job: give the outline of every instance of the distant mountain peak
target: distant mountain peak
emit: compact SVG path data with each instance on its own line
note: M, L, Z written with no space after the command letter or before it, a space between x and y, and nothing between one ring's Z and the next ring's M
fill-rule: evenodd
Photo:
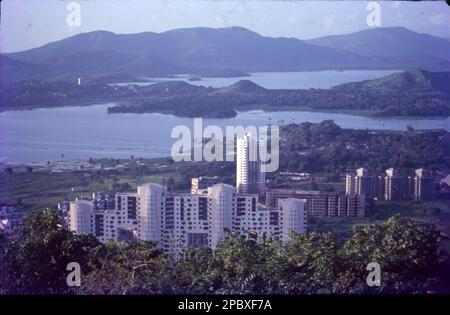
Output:
M415 32L403 26L392 26L390 27L379 27L369 28L362 31L391 31L408 32Z
M109 37L113 37L117 35L116 33L110 31L102 30L94 30L96 31L85 32L76 34L73 36L67 38L65 39L78 38L90 38Z
M249 93L253 94L256 93L263 93L267 92L267 90L250 80L247 80L243 79L245 80L240 80L233 84L227 87L221 89L221 91L227 92L240 93L244 93L242 94Z
M333 87L336 88L376 88L384 90L413 90L420 89L433 90L447 92L450 85L450 71L442 72L434 72L418 68L398 73L395 73L382 78L359 82L347 83Z
M231 26L233 27L228 27L234 30L249 32L254 33L254 32L244 27L240 26Z
M276 38L264 36L240 26L221 28L208 28L204 27L177 29L160 33L148 32L133 34L118 34L102 30L78 34L68 38L25 51L8 54L9 60L7 70L3 75L4 80L15 81L25 80L29 78L54 79L121 73L144 77L190 73L206 74L218 72L222 69L233 69L241 73L263 72L331 70L340 69L391 69L400 70L418 68L433 70L450 70L450 44L448 40L430 35L416 33L405 28L401 27L371 29L351 34L331 36L314 40L304 41L293 38ZM261 87L257 88L248 84L241 87L229 87L243 92L248 91L262 91ZM15 59L25 63L13 62Z
M444 38L424 33L420 33L401 26L395 27L371 28L348 34L327 36L305 41L308 43L330 48L338 49L371 58L371 61L383 66L384 63L386 68L397 69L405 69L424 68L435 71L450 69L450 58L448 52L450 49L450 42Z

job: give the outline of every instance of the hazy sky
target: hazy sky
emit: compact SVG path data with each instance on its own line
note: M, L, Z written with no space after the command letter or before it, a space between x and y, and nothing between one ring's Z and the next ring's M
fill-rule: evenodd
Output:
M369 12L366 8L368 2L358 1L275 1L253 0L227 1L213 0L205 1L109 0L81 0L75 1L53 0L5 0L1 2L0 51L5 52L19 51L35 47L83 32L98 30L106 30L118 33L134 33L147 31L160 32L176 28L203 26L210 27L242 26L266 36L281 37L295 37L301 39L307 39L326 35L348 33L368 28L366 19ZM379 1L381 8L381 27L396 26L404 26L412 30L450 38L450 8L444 1L402 2ZM81 26L69 26L66 21L69 12L66 7L71 2L80 3L81 13Z

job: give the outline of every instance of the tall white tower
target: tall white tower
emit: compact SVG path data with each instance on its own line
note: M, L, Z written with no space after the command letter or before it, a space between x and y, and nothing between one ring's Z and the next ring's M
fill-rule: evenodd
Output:
M283 244L287 243L291 239L289 233L292 231L296 233L302 233L306 232L306 214L305 207L306 199L289 198L285 199L278 199L278 207L280 214L281 240Z
M208 193L211 203L211 246L214 250L219 240L225 236L225 227L232 231L232 221L233 199L234 189L231 185L223 184L217 184L213 186L208 188Z
M148 183L137 187L137 192L139 203L138 209L139 213L139 239L146 241L155 241L160 242L162 233L161 229L162 227L161 219L163 210L165 207L165 203L166 187L155 183Z
M69 229L77 234L88 234L93 233L93 226L91 222L94 211L92 202L87 200L78 200L76 201L70 202L70 207L69 214L70 218L69 225Z
M263 166L261 162L261 154L258 141L254 135L247 134L242 137L237 139L237 150L236 187L238 193L255 194L263 195L265 191L265 175L263 170Z

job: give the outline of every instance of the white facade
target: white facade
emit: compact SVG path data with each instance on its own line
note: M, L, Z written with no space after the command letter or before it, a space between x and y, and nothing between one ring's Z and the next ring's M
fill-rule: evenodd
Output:
M87 200L79 200L70 202L70 230L78 234L90 234L94 232L92 217L94 212L93 203Z
M291 239L289 235L290 231L300 233L306 232L306 214L305 207L306 199L287 198L278 200L278 205L280 217L281 233L281 242L284 244Z
M139 239L146 241L161 241L161 225L162 227L161 214L165 206L165 196L167 192L167 189L161 185L153 183L148 183L137 188L137 193L140 203L138 208L139 218Z
M138 187L136 193L116 193L113 209L103 209L95 208L95 202L84 200L71 202L70 213L70 230L78 234L93 233L100 241L105 243L111 240L124 241L134 238L145 241L155 241L167 253L178 256L184 248L191 246L198 247L208 247L215 249L219 241L227 236L226 230L244 235L251 233L262 234L287 241L289 231L302 232L306 231L304 200L292 198L285 200L281 199L279 208L275 209L262 208L258 206L258 194L238 194L233 186L225 184L217 184L200 193L192 194L184 193L168 193L166 187L153 183L149 183Z
M261 159L258 140L254 136L247 134L242 137L237 139L236 160L236 186L238 193L259 194L261 197L264 193L265 187L265 175L263 171L263 166L261 162Z
M218 184L208 188L208 194L211 201L211 247L214 248L216 247L218 241L226 235L224 229L232 230L232 219L233 203L234 187L224 184Z

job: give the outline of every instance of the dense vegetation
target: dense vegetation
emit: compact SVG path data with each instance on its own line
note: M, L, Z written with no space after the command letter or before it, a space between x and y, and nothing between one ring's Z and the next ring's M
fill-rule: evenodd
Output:
M411 221L403 221L394 216L384 223L355 229L354 234L342 245L329 233L292 234L292 240L284 246L273 240L261 238L258 242L255 235L240 236L229 233L229 237L221 242L214 252L205 248L188 248L177 261L163 254L153 242L116 243L100 244L91 236L77 236L60 228L57 213L51 209L32 213L26 220L21 242L10 241L0 235L0 293L7 294L314 294L326 293L345 294L363 294L442 293L449 292L449 262L447 253L438 252L438 231L428 226L419 226ZM79 262L82 271L81 288L69 288L66 284L68 262ZM381 265L381 286L370 287L366 285L367 264L374 261Z
M249 80L242 80L226 88L210 90L196 88L191 90L188 94L149 98L127 105L112 107L108 109L110 113L125 112L138 113L160 111L168 111L180 116L197 117L231 117L236 115L236 110L246 106L270 106L273 110L278 108L294 110L298 109L343 110L366 110L375 111L378 116L450 116L450 95L446 86L450 86L450 72L432 72L421 70L415 70L389 76L379 79L341 85L328 89L288 90L271 90L263 89Z
M421 167L432 169L445 169L450 167L446 158L444 150L449 140L449 133L444 131L417 131L410 128L406 131L381 131L342 129L330 120L315 124L310 123L292 124L282 127L281 134L282 138L280 162L282 170L297 171L304 171L312 173L319 172L341 174L348 170L360 167L366 167L374 171L381 172L390 167L395 167L406 171Z
M328 89L286 90L271 90L265 89L247 80L242 80L228 87L222 88L214 88L191 85L181 81L163 82L148 86L111 86L94 80L79 86L74 83L62 82L28 81L0 87L0 109L12 109L83 104L106 101L126 101L126 103L107 108L109 113L135 113L158 112L169 113L186 117L234 117L238 111L250 106L284 110L362 110L375 112L376 115L387 116L450 116L450 95L447 87L450 86L450 72L433 72L421 70L415 70L392 75L381 79L345 84Z

